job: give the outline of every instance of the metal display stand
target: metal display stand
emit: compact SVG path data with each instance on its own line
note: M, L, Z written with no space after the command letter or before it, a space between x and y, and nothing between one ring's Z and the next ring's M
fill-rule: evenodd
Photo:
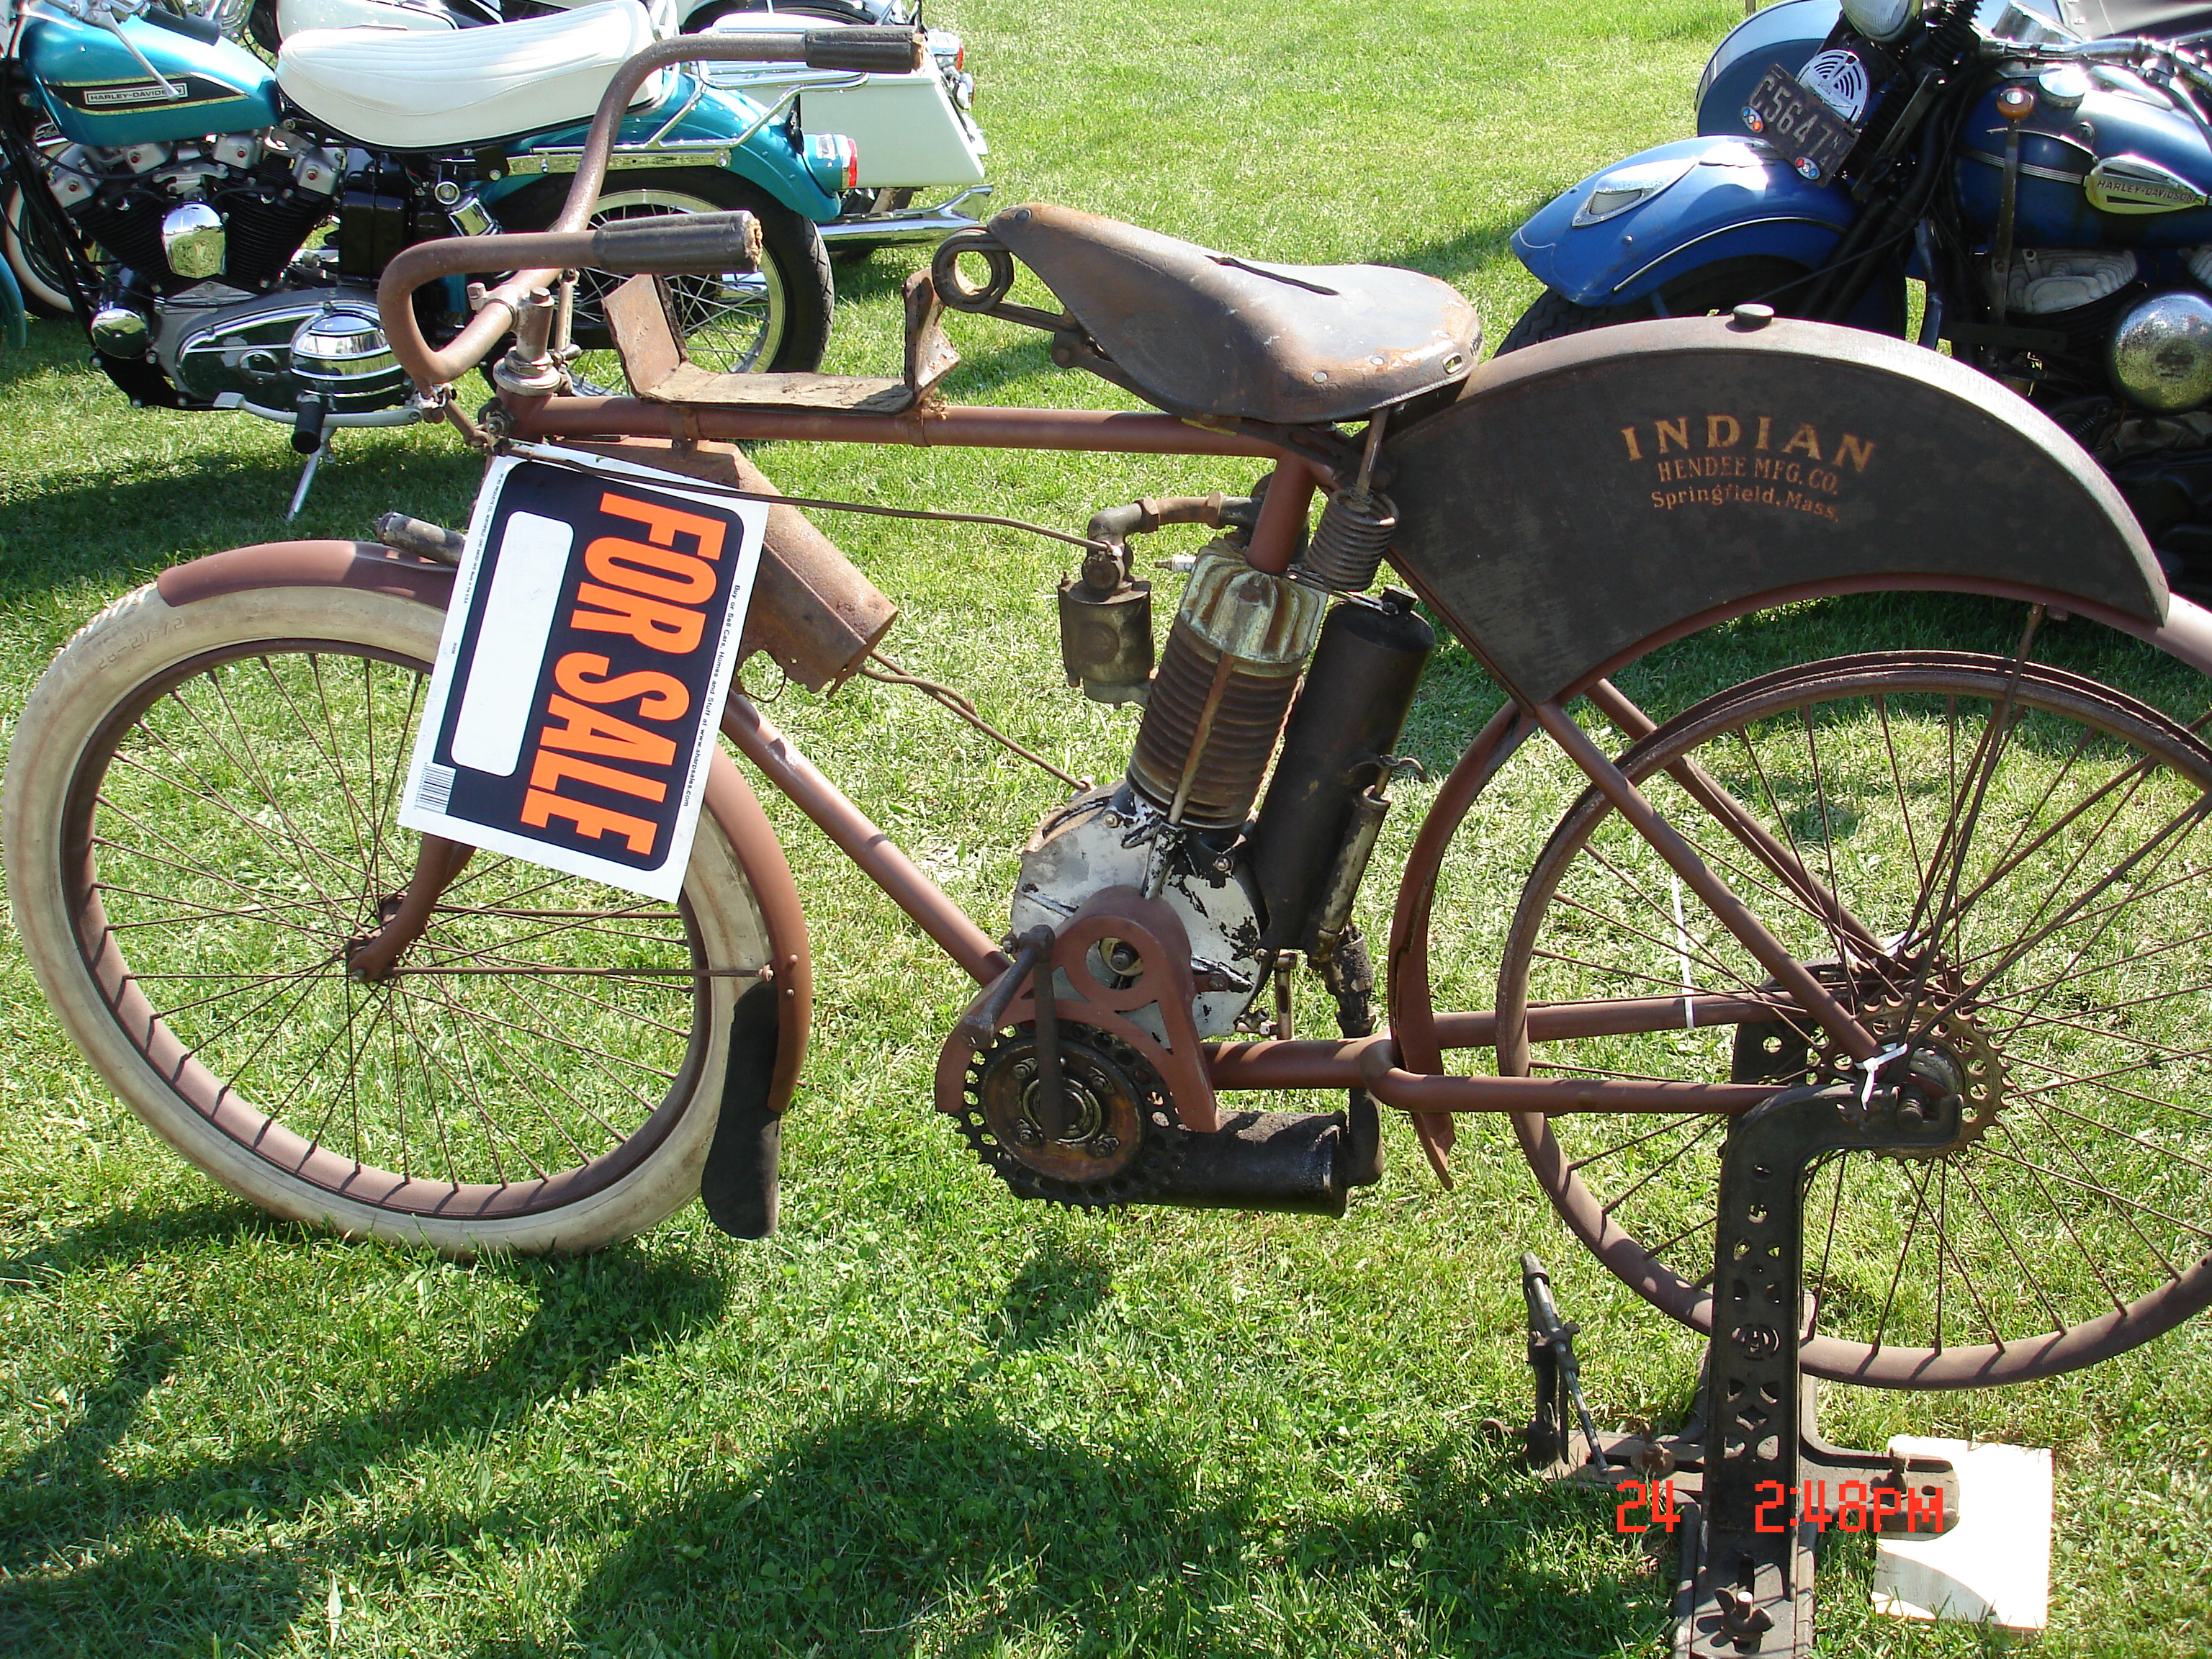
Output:
M1678 1434L1600 1434L1581 1395L1573 1325L1560 1318L1544 1267L1532 1255L1522 1258L1537 1408L1524 1436L1531 1465L1553 1476L1619 1487L1632 1483L1663 1489L1681 1545L1672 1630L1675 1659L1799 1659L1814 1652L1815 1552L1827 1528L1930 1538L1958 1522L1958 1478L1947 1461L1835 1447L1818 1435L1816 1382L1799 1370L1798 1340L1804 1328L1802 1206L1811 1167L1824 1156L1851 1150L1935 1156L1958 1140L1961 1105L1956 1094L1936 1101L1877 1087L1879 1060L1867 1085L1792 1089L1737 1120L1723 1148L1715 1244L1713 1333L1692 1416ZM1579 1462L1571 1454L1577 1433L1589 1454Z

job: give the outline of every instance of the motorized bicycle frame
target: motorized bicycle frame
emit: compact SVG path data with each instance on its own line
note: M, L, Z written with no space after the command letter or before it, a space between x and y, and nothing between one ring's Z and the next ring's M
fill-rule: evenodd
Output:
M1440 1176L1459 1113L1505 1113L1524 1125L1565 1113L1741 1115L1775 1097L1779 1085L1448 1074L1444 1053L1565 1038L1679 1030L1688 994L1601 1005L1608 1024L1592 1025L1593 1004L1535 1006L1519 1031L1504 1032L1496 1012L1438 1010L1425 941L1446 849L1462 818L1516 749L1538 731L1547 734L1770 974L1787 1000L1697 994L1695 1024L1723 1026L1796 1012L1857 1063L1877 1057L1877 1040L1693 853L1621 768L1566 711L1583 696L1633 740L1655 725L1607 676L1656 647L1730 618L1780 605L1872 591L1960 591L2083 616L2156 646L2212 677L2212 613L2156 589L2151 611L2069 586L2020 580L2016 565L1970 555L1968 568L1866 569L1823 576L1782 568L1775 582L1735 581L1702 603L1672 601L1662 625L1540 682L1500 664L1462 627L1447 601L1429 596L1495 674L1511 699L1474 739L1432 803L1397 889L1385 973L1391 1029L1362 1038L1207 1043L1174 1102L1185 1127L1203 1133L1221 1121L1213 1097L1224 1092L1360 1088L1411 1115ZM1359 457L1330 428L1191 421L1164 414L948 406L938 401L902 415L690 405L520 392L503 385L501 422L513 440L801 441L1252 459L1274 467L1246 556L1256 569L1279 574L1291 565L1314 493L1347 483ZM969 1012L1020 1018L1010 952L968 915L740 692L720 717L728 740L981 988ZM264 586L368 586L442 608L451 590L450 568L374 544L319 543L245 549L171 570L160 583L172 605ZM444 389L518 324L521 353L544 346L557 268L524 272L495 291L464 336L435 351L413 326L404 302L435 259L404 258L387 275L381 297L395 351L432 401L470 431ZM803 1050L811 971L786 868L763 887L774 911L787 917L775 939L781 1041L768 1106L779 1113L789 1100ZM580 229L603 178L614 118L637 79L677 58L747 49L685 40L654 46L617 76L587 140L568 206L538 256L570 258L551 243ZM750 793L717 755L715 809L739 847L772 847L774 838ZM424 915L448 873L448 847L428 839L400 915ZM1972 1383L1963 1350L1938 1355L1908 1387ZM1802 1355L1808 1371L1837 1376L1841 1346L1816 1336ZM1551 350L1594 365L1607 354L1604 340L1587 336ZM1132 937L1145 937L1133 889L1092 901L1125 908ZM2126 1344L2091 1337L2069 1353L2083 1364ZM2181 1291L2191 1310L2212 1301L2212 1272ZM1687 1286L1676 1316L1698 1323ZM1526 356L1501 360L1508 376L1526 374Z

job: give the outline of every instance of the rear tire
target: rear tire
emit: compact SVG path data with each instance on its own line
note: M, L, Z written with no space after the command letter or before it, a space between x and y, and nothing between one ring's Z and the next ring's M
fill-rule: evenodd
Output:
M605 191L592 218L592 225L665 213L750 211L759 222L763 246L758 273L670 278L685 325L685 344L695 362L712 372L812 372L823 360L834 306L834 289L825 247L812 222L746 180L709 168L686 168L643 175L646 182ZM568 180L556 177L532 185L500 204L502 228L514 231L549 229L566 201ZM574 338L588 351L609 350L612 343L600 309L602 296L623 279L587 270L579 282ZM583 371L596 382L616 379L611 362Z

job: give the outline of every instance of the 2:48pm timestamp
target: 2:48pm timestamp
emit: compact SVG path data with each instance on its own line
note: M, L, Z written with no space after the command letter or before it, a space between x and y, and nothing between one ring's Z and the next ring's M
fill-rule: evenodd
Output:
M1765 1534L1784 1534L1794 1520L1824 1532L1832 1525L1844 1532L1923 1533L1931 1537L1944 1530L1942 1490L1936 1486L1909 1492L1888 1486L1855 1480L1838 1482L1833 1506L1829 1502L1829 1482L1821 1479L1789 1488L1778 1481L1759 1482L1754 1492L1766 1498L1754 1510L1754 1531ZM1657 1528L1671 1533L1681 1521L1673 1480L1662 1482L1626 1481L1616 1489L1624 1496L1616 1509L1616 1532L1642 1534ZM1632 1519L1639 1511L1646 1519Z

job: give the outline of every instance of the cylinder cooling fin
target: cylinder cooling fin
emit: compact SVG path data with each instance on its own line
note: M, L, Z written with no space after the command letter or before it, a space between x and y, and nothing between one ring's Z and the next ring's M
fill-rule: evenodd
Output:
M1236 548L1218 544L1202 554L1192 573L1159 665L1129 767L1132 785L1177 826L1204 832L1241 827L1256 797L1304 665L1316 642L1327 605L1325 595L1304 584L1254 569Z

